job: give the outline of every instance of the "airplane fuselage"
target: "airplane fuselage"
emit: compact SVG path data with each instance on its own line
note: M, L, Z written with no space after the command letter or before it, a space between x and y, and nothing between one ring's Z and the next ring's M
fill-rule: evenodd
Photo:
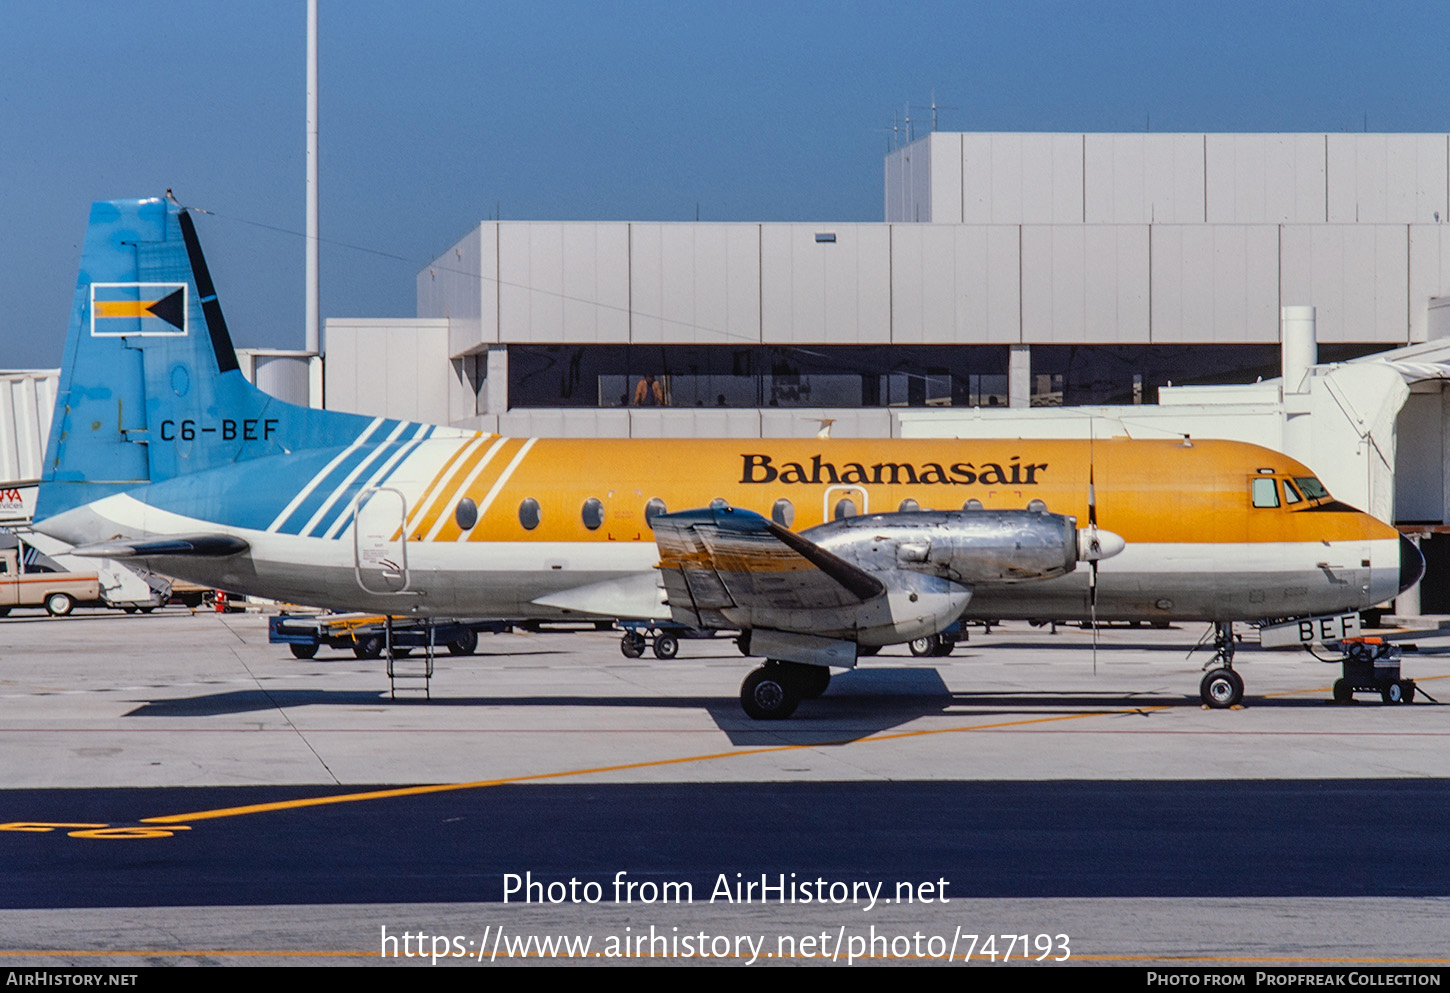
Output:
M1100 526L1124 538L1125 550L1100 564L1095 613L1102 620L1253 620L1368 608L1393 596L1401 586L1401 540L1393 528L1332 499L1303 464L1255 445L1218 441L1039 440L851 440L514 439L377 419L351 445L261 457L137 487L67 511L39 527L81 545L118 535L231 534L248 542L247 553L223 557L156 557L148 564L164 573L209 586L310 605L417 615L524 618L561 616L535 600L582 586L649 572L660 561L649 522L653 514L723 503L759 513L797 531L845 516L925 510L1038 508L1088 521L1090 480ZM1086 619L1090 614L1086 566L1055 579L974 587L966 618ZM201 444L200 431L173 426L150 444Z

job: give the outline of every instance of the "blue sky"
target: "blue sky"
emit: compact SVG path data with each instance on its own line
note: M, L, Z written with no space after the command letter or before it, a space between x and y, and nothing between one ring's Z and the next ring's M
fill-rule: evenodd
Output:
M321 0L323 317L413 316L415 272L496 209L507 219L694 220L769 220L880 221L883 165L891 118L909 104L922 123L934 89L943 130L1128 131L1450 131L1450 3L1149 2L896 3L512 2ZM183 202L216 212L198 223L233 335L244 346L301 347L303 302L305 0L103 2L98 0L6 0L0 7L0 190L0 369L58 365L90 200L175 192Z

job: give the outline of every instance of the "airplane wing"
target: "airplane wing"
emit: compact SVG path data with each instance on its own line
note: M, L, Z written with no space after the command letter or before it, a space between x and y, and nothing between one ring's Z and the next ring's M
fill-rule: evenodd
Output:
M737 627L742 616L761 611L824 611L856 607L885 593L887 588L878 578L804 538L751 511L722 506L657 516L652 521L661 559L659 568L673 619L693 627Z

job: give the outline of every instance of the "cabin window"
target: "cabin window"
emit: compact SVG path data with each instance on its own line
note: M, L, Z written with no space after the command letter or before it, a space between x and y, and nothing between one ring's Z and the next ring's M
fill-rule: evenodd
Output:
M856 516L858 513L855 502L849 498L842 498L835 506L833 515L835 520L840 520L851 517Z
M539 526L541 519L540 505L537 500L531 497L523 500L519 507L519 519L522 526L527 530L533 530Z
M1047 513L1047 506L1044 500L1038 499L1032 499L1028 504L1026 509L1031 512L1040 513Z
M1284 497L1286 505L1292 505L1302 501L1302 499L1292 484L1287 479L1283 483Z
M653 530L653 519L659 515L667 513L666 505L662 499L656 497L649 500L646 505L644 511L644 515L647 526Z
M604 518L604 508L602 503L599 499L591 497L584 502L581 514L584 525L590 530L596 530L602 525Z
M967 511L977 511L983 509L983 504L979 499L973 498L966 501L962 506L962 510Z
M905 513L911 513L919 511L920 507L917 501L910 498L908 498L901 501L898 508L898 512Z
M1257 508L1274 508L1279 506L1276 480L1271 477L1262 477L1251 480L1252 505Z
M730 505L726 499L717 497L711 500L709 507L712 509L722 509L726 508Z
M1294 481L1302 493L1307 499L1314 500L1326 498L1330 495L1317 478L1312 477L1294 477Z
M790 528L794 521L794 507L790 500L781 498L774 503L771 513L772 520L777 524L783 527Z
M476 503L470 498L466 497L459 501L455 511L455 519L460 529L467 531L474 527L477 522L478 514Z

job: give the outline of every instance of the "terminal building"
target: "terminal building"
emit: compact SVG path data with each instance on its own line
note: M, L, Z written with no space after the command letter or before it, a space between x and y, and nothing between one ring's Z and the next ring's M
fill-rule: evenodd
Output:
M693 437L906 436L1220 436L1256 441L1306 461L1339 497L1430 539L1423 609L1450 612L1450 557L1433 536L1450 524L1450 407L1441 385L1450 369L1450 134L1089 134L934 132L885 157L883 222L870 223L483 222L418 273L415 320L329 318L324 361L298 353L256 352L243 363L262 386L292 400L521 436Z

